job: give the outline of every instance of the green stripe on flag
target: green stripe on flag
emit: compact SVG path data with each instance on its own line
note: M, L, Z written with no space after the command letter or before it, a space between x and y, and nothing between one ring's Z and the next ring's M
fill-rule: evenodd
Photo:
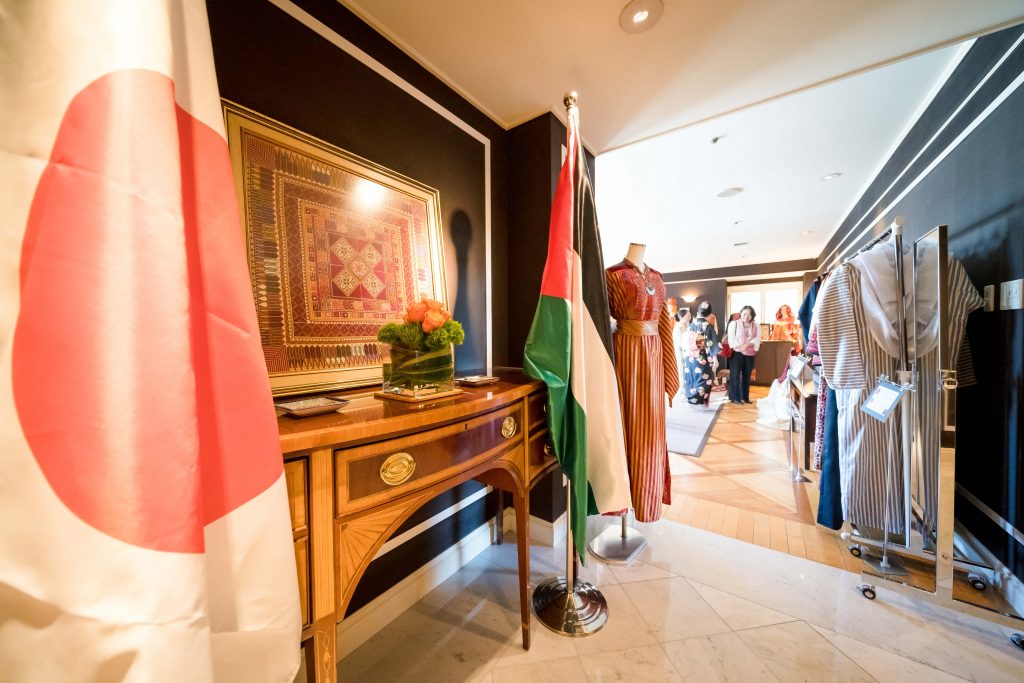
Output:
M587 478L586 414L571 392L571 352L572 336L570 303L563 298L541 295L525 347L524 370L528 376L545 382L548 390L548 423L552 442L561 468L572 483L570 523L574 542L581 561L585 559L587 514L597 512Z

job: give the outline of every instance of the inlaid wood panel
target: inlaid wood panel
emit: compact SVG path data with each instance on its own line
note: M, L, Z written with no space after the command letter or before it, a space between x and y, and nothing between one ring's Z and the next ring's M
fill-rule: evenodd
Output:
M310 612L310 596L309 587L310 583L309 572L309 546L308 539L304 539L294 543L294 548L298 580L299 584L299 591L302 625L305 628L311 625Z
M344 614L355 588L356 580L370 558L405 518L413 511L428 500L429 496L425 494L410 497L380 510L374 510L362 515L347 519L337 524L338 579L339 587L337 613Z
M296 540L304 535L308 525L307 490L307 462L305 457L286 461L284 466L286 485L288 492L290 513L293 531L297 536Z

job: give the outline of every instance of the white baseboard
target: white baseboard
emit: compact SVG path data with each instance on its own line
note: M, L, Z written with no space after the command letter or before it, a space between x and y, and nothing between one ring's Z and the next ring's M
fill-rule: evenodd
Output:
M337 630L337 656L339 661L355 650L435 588L459 570L487 548L494 540L494 521L491 519L384 593L339 623Z
M566 525L566 516L564 512L560 517L552 522L530 515L530 540L532 544L554 547L560 541L565 538L567 532ZM514 532L516 529L514 508L504 508L504 530Z

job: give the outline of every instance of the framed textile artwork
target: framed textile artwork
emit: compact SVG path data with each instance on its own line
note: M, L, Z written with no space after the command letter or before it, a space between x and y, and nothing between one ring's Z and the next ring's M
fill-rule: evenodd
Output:
M274 395L287 395L380 383L385 348L375 340L378 329L385 323L401 321L407 307L424 296L446 302L439 196L434 189L226 100L224 108L230 154L246 235L249 267L263 350Z

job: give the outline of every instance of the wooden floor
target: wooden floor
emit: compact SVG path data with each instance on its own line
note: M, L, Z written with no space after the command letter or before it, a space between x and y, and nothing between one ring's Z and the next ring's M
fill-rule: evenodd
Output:
M700 458L670 454L672 473L672 505L665 508L665 518L786 553L855 572L861 572L861 562L850 554L838 533L815 524L817 505L817 483L795 483L790 481L786 445L787 432L764 427L756 423L757 413L754 405L739 406L726 403L722 408ZM767 388L751 387L751 400L767 396ZM721 399L723 392L714 392L713 400ZM808 476L816 480L816 473L808 472Z

